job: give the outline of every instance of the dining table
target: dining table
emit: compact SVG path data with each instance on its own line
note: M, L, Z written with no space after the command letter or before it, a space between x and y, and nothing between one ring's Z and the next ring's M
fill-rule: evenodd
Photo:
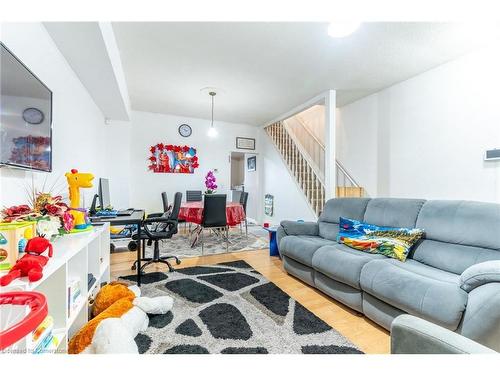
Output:
M191 240L191 247L196 246L203 228L201 225L203 221L203 217L204 205L203 201L191 201L187 202L183 202L181 205L178 218L183 221L196 224L196 228L189 233L191 238L194 234L194 239ZM237 226L245 220L245 213L242 205L237 202L226 202L226 218L228 226ZM214 231L215 235L220 235L219 231Z
M181 205L178 217L180 221L181 220L192 223L196 224L201 225L203 220L203 212L204 206L203 201L190 201L188 202L183 202ZM245 220L245 213L243 207L240 203L236 202L226 202L226 217L228 226L236 226Z

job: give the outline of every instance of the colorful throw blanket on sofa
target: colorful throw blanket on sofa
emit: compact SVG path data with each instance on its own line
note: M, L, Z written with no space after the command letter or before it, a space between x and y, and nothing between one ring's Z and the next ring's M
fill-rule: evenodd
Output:
M383 227L374 225L351 219L340 217L339 226L339 233L337 237L338 242L355 249L371 253L381 254L404 262L405 261L412 246L423 236L424 232L422 229L401 228L393 227Z

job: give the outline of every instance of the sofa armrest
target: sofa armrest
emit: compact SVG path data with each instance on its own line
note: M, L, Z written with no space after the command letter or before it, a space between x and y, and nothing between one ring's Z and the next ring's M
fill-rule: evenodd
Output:
M463 315L461 324L458 328L457 332L496 351L500 352L500 283L495 282L485 284L474 289L468 293L467 305Z
M461 274L460 279L460 287L468 293L474 289L482 285L493 282L500 282L500 260L493 261L488 261L480 263L473 265L468 268Z
M285 235L304 235L319 236L319 228L318 223L314 222L307 222L287 221L283 221L280 223L280 227L283 228Z
M476 342L449 330L435 324L414 316L403 314L394 319L391 326L391 354L492 354L496 352Z
M316 236L319 235L319 225L315 222L306 222L286 221L282 221L277 229L277 240L278 248L280 247L280 243L283 238L289 235L312 235Z

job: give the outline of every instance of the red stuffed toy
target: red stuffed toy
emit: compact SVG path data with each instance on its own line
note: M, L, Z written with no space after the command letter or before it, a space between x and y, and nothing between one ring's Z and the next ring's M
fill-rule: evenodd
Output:
M51 243L46 239L42 237L36 237L29 240L26 245L25 251L25 255L16 261L16 262L7 275L0 277L0 286L5 286L11 283L14 279L27 276L30 282L34 282L40 280L43 276L43 268L47 263L49 259L53 254L53 248ZM41 255L43 253L48 249L48 257Z

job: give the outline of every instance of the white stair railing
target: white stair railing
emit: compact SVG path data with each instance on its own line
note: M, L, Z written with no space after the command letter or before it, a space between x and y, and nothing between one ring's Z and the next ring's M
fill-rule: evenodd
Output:
M299 117L295 116L283 121L285 127L294 141L300 149L302 153L310 165L313 167L323 183L324 183L325 169L325 149L324 142L317 138L305 124L301 121Z
M283 121L285 127L300 150L308 164L312 167L324 186L325 166L325 150L324 141L318 138L301 116L297 115ZM335 160L336 186L336 196L364 196L366 192L363 189L348 172L344 166L337 160Z
M292 175L304 194L309 204L318 217L323 208L325 201L324 177L321 179L317 166L314 166L309 155L307 155L299 143L283 123L282 120L266 127L265 130L272 140L288 168L291 175Z
M300 120L294 121L287 120L279 121L268 126L265 129L281 156L290 173L305 196L310 206L318 217L322 210L325 203L325 160L325 149L323 144ZM340 197L361 197L365 195L364 190L347 171L343 165L337 160L335 161L336 171L336 183L335 196Z

